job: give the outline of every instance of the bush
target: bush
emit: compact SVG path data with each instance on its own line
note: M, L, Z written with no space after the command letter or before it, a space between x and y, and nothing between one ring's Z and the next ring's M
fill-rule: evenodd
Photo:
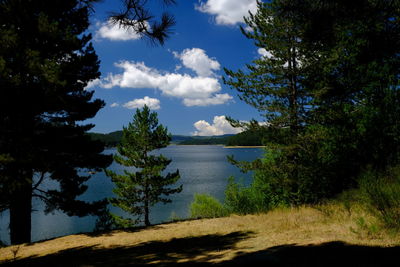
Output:
M194 197L194 201L191 203L190 208L190 217L193 218L212 218L221 217L229 215L228 211L218 200L211 196L207 194L195 194Z
M244 214L249 214L262 212L268 210L268 205L265 204L265 195L259 190L254 186L254 183L248 187L246 187L241 184L235 182L233 177L230 177L225 193L225 201L224 203L226 207L231 213Z
M387 228L390 228L400 230L400 166L390 168L384 172L368 171L361 177L359 183L369 209Z

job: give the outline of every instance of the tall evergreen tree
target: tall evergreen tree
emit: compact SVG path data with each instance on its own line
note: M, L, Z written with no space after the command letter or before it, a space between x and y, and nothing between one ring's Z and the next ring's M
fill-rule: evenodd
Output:
M272 127L282 121L287 123L272 141L276 148L269 146L266 158L253 164L239 164L242 168L256 168L255 179L253 185L264 190L272 202L276 201L276 196L283 196L283 201L296 202L313 202L325 197L330 197L356 184L356 178L367 165L379 170L398 162L400 149L399 98L399 72L400 68L399 37L400 2L387 0L328 1L298 0L274 0L260 5L256 15L252 15L245 21L253 30L243 33L248 37L255 40L256 46L267 48L264 52L270 59L257 60L244 72L225 71L228 76L227 83L239 91L243 100L267 114L266 118ZM293 42L294 39L298 45L293 50L299 59L298 75L294 76L289 63L285 68L273 58L286 53ZM300 117L294 116L292 96L289 85L281 77L291 80L296 80L299 84L298 104ZM296 118L301 118L296 132L292 126ZM293 33L294 38L288 38Z
M293 23L293 18L296 14L292 11L283 12L279 9L281 1L272 1L267 3L258 2L258 10L256 14L251 14L246 18L245 16L246 29L241 28L242 32L247 38L252 39L262 56L246 66L247 70L240 70L236 72L226 69L225 70L227 76L226 83L239 92L239 97L244 101L259 110L268 122L270 127L279 128L290 128L291 135L295 136L304 123L307 112L306 108L308 104L308 95L302 83L302 70L304 67L303 57L304 58L301 39L302 29L300 26Z
M142 111L137 109L132 122L128 126L123 128L123 134L121 142L118 146L118 154L114 155L114 160L118 163L126 167L135 167L139 171L133 172L124 169L124 174L118 174L108 169L106 173L116 185L115 189L113 190L117 197L110 200L111 204L133 215L139 216L144 215L144 222L146 226L150 225L150 207L159 202L166 203L172 202L167 197L168 195L181 192L183 187L171 188L170 186L176 183L180 177L179 170L173 173L169 173L163 176L162 171L164 171L171 161L162 155L158 156L150 153L154 150L166 147L170 142L171 138L166 128L158 123L157 113L153 112L145 105ZM125 219L119 216L114 216L117 225L124 227L131 226L139 222L140 220Z
M346 1L322 1L317 4L312 1L308 1L307 10L303 6L305 1L296 1L299 12L308 25L305 41L308 47L320 55L313 60L314 71L308 73L307 82L316 93L315 103L318 107L313 115L316 121L328 127L336 139L332 141L339 147L345 143L349 144L349 150L342 153L343 159L340 165L345 166L350 162L356 162L356 166L351 166L352 171L348 170L356 175L358 171L368 165L379 170L399 160L400 144L398 138L400 131L400 126L398 117L399 107L399 99L400 41L399 37L400 2L388 0L368 0ZM338 150L335 154L340 155Z
M258 178L269 181L262 182L269 184L269 190L273 183L281 188L273 189L285 192L284 201L297 201L299 194L300 180L303 174L299 172L301 145L301 137L305 130L309 112L312 107L312 98L308 89L304 83L304 73L308 66L307 57L307 50L305 50L302 42L304 30L303 26L295 23L296 10L292 9L283 10L281 6L290 2L285 0L276 0L263 3L259 2L256 14L251 14L244 20L248 27L242 30L243 34L248 38L253 40L262 56L246 66L246 70L233 71L225 69L227 77L223 81L239 92L239 97L247 103L256 108L265 118L266 123L264 127L269 127L268 132L274 132L275 136L267 141L267 149L271 155L270 160L261 164L257 160L253 167L248 164L240 164L231 159L233 163L237 164L243 168L258 168ZM253 122L248 125L249 128L257 128L261 126Z
M312 93L314 108L310 114L309 131L318 128L323 134L319 141L315 143L314 153L309 157L315 164L316 175L320 175L324 181L329 181L332 193L337 193L348 187L355 186L360 172L371 167L378 170L382 170L393 164L398 163L400 148L399 102L400 96L398 88L400 64L399 42L400 28L399 29L400 1L368 0L346 1L342 0L329 1L296 0L281 5L283 10L291 9L296 11L295 23L304 29L303 42L305 49L313 53L308 55L308 69L304 76L304 82Z
M86 133L95 125L80 122L94 116L105 103L99 99L92 100L93 92L84 90L89 81L99 77L99 61L90 42L91 35L85 33L89 25L88 17L92 1L66 0L61 1L41 0L2 0L0 4L0 84L1 91L0 104L0 151L3 155L0 159L0 184L2 208L10 210L10 235L12 244L30 242L31 226L32 198L37 197L45 202L47 212L58 209L70 215L82 216L96 213L101 202L89 203L75 199L88 188L84 183L90 178L85 170L90 169L99 170L109 165L111 158L100 153L105 149L101 142L92 141ZM50 179L59 184L52 188L45 185L44 181Z

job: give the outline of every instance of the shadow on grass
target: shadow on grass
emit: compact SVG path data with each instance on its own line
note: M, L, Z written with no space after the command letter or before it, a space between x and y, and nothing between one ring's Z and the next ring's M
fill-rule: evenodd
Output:
M183 218L185 219L180 219L169 221L163 222L158 224L154 224L149 226L136 226L129 228L114 229L112 230L96 231L90 232L78 233L76 234L81 234L86 235L90 237L107 236L111 236L113 233L113 231L122 231L132 233L139 232L143 230L155 230L162 229L162 227L171 224L175 224L180 222L195 221L201 219L199 218ZM49 241L47 240L42 240L45 241Z
M129 233L134 233L139 232L145 230L157 230L162 229L162 227L169 224L173 224L181 222L199 220L196 218L185 218L187 219L182 219L173 221L163 222L159 224L156 224L148 226L137 226L129 228L125 228L109 230L105 230L88 232L81 232L73 234L75 235L85 235L89 237L109 236L113 236L114 231L121 231ZM51 240L57 239L64 236L57 236L55 237L41 240L30 243L25 244L29 246L35 245L40 243L44 243ZM4 246L8 246L0 240L0 247Z
M106 248L99 248L95 246L87 247L80 247L64 250L57 253L40 257L31 257L6 263L4 266L132 266L149 264L174 265L179 265L179 261L184 259L201 264L214 260L219 258L218 252L234 248L236 243L252 236L253 232L234 232L226 235L207 235L196 237L179 238L166 241L153 241L127 247L117 246Z
M333 242L329 242L316 245L309 245L303 246L292 244L272 247L265 250L252 253L246 253L240 254L232 260L221 263L220 266L231 265L241 266L250 264L250 266L267 266L286 267L293 266L310 267L341 266L363 267L382 266L400 266L399 256L400 254L400 247L387 247L369 246L353 245L338 241Z
M384 247L353 245L338 241L324 243L316 245L307 245L303 246L292 244L272 247L267 249L251 253L239 253L233 259L218 263L213 263L209 261L219 259L224 250L234 249L237 242L251 237L253 232L234 232L226 235L210 235L173 239L169 241L155 241L143 243L135 246L125 247L118 246L106 248L90 247L79 247L62 251L58 253L41 257L33 257L6 263L4 266L119 266L140 266L144 265L171 266L191 266L206 265L219 267L228 266L256 266L277 267L300 266L308 267L333 266L371 267L376 266L399 266L400 247ZM190 262L180 262L186 259Z

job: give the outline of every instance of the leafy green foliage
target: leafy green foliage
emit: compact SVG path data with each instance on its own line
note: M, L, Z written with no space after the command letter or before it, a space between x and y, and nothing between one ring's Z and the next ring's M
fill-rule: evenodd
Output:
M254 185L254 182L250 187L246 187L239 183L235 182L233 177L230 177L229 180L228 185L225 191L225 197L224 204L227 209L230 213L241 214L248 214L264 212L268 211L271 207L269 202L265 202L265 198L267 195Z
M218 200L211 196L207 194L195 194L194 197L194 201L191 203L190 208L190 217L193 218L213 218L226 216L230 213L228 211Z
M118 154L114 154L114 159L117 163L127 167L135 167L137 171L133 172L125 170L122 175L110 170L106 170L106 174L112 179L116 186L113 191L117 197L110 199L111 204L120 208L130 214L138 216L144 215L144 221L145 225L150 225L149 215L150 211L149 208L158 202L167 203L171 202L168 196L182 191L182 186L175 188L169 187L176 183L180 177L179 170L173 173L169 173L164 176L162 174L171 161L162 155L157 156L149 152L165 147L169 144L171 138L166 128L158 123L157 113L153 112L145 105L142 111L137 109L132 122L128 124L128 127L124 128L121 143L117 146ZM129 227L138 223L140 219L123 218L119 216L114 216L116 224L121 227Z
M383 173L374 171L367 171L359 180L361 189L364 194L366 202L370 211L379 218L378 219L387 227L400 230L400 167L398 166L388 170Z

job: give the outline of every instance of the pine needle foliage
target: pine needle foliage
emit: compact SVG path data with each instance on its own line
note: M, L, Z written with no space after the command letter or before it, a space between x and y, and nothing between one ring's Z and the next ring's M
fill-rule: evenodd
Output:
M273 0L258 2L258 11L245 18L246 28L242 28L243 34L253 41L262 56L248 64L243 70L234 71L225 69L225 83L238 92L239 97L265 116L265 124L249 122L247 128L264 126L275 131L274 136L265 141L266 151L264 158L251 163L229 160L244 171L254 170L254 180L251 188L265 196L262 202L270 205L314 203L332 197L345 190L356 186L357 177L369 166L379 173L390 167L398 164L400 156L399 89L399 35L400 1L366 0L349 1ZM230 119L231 125L242 127L241 123ZM247 196L238 189L236 196Z
M302 137L305 133L311 111L314 107L312 102L313 98L304 81L304 76L309 66L308 60L309 54L303 43L304 28L295 23L296 11L291 9L282 10L283 0L266 2L258 2L258 9L256 13L244 18L247 28L241 28L243 35L253 41L261 56L246 65L244 69L236 71L225 69L226 76L223 81L237 92L240 99L258 110L265 119L265 123L261 124L252 122L246 126L250 129L265 128L272 136L264 142L268 153L267 160L262 161L258 160L250 164L236 161L230 157L229 161L243 170L255 170L260 179L267 185L268 191L263 193L271 195L281 195L281 202L287 202L294 203L298 202L300 189L303 177L299 167L301 163L301 152L303 148ZM275 188L275 184L280 184L279 188Z
M175 188L170 187L180 179L179 169L172 173L168 173L164 176L162 173L170 163L172 161L162 155L156 155L151 152L157 149L163 148L169 145L171 138L166 127L158 124L157 112L151 112L147 106L144 106L142 110L137 109L133 117L133 121L123 128L123 134L121 142L117 147L118 153L114 156L114 160L119 164L128 168L124 170L122 175L110 170L106 170L106 174L112 179L116 186L113 191L117 197L110 199L112 205L120 208L126 212L137 217L137 219L125 218L113 214L113 216L117 225L121 227L129 227L141 222L140 217L145 216L143 221L146 226L150 225L149 212L150 214L150 207L159 202L166 204L171 202L168 196L182 191L182 185Z
M105 105L104 101L94 98L94 91L88 90L87 86L89 82L100 77L100 62L91 43L91 34L88 33L90 10L94 0L65 0L61 1L43 0L9 0L0 2L0 137L0 210L8 209L10 213L10 240L12 244L27 243L31 241L31 227L32 199L41 200L45 205L45 212L61 211L70 216L97 215L103 201L86 202L77 198L87 190L86 182L91 178L87 171L98 171L107 167L112 160L111 156L102 154L104 147L102 142L91 140L87 132L95 126L87 122ZM48 180L58 186L48 186Z

